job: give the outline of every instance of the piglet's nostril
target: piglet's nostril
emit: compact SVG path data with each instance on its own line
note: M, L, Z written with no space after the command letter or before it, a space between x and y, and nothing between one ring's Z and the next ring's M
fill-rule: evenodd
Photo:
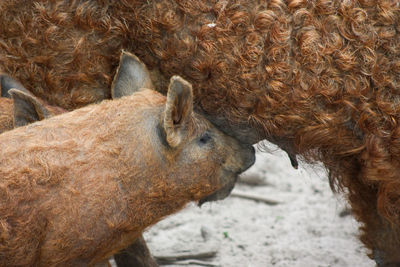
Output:
M243 167L241 168L241 172L243 172L251 167L255 162L256 157L255 156L255 150L253 146L248 146L243 150L242 155L243 163Z

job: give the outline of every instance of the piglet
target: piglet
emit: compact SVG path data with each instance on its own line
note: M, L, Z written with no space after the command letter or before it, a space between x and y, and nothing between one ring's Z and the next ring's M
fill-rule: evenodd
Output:
M112 89L114 95L125 91L127 86L137 88L137 92L131 95L89 106L0 134L0 266L24 265L29 266L87 266L100 262L135 241L145 229L168 215L178 211L191 201L202 202L226 197L233 187L238 175L252 165L255 159L253 147L242 145L232 138L222 133L203 117L193 111L193 98L191 85L179 76L172 76L166 97L155 91L137 86L136 82L143 84L141 66L119 67ZM135 62L135 56L124 52L120 59Z

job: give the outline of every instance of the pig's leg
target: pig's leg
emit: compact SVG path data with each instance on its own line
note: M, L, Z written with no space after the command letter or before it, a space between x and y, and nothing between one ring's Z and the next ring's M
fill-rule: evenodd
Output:
M143 237L144 236L140 236L136 241L127 248L123 250L119 253L114 255L114 258L116 262L118 267L157 267L158 265L154 259L151 255Z

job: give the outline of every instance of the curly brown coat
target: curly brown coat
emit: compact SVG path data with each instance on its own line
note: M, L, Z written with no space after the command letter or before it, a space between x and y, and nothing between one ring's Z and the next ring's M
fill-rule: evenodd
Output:
M193 83L197 105L219 125L243 141L254 142L264 139L274 142L291 154L298 154L308 161L322 161L328 169L332 189L341 189L346 192L356 217L362 224L361 241L374 252L378 263L400 262L400 126L400 22L399 0L364 0L352 1L330 0L272 0L268 1L186 0L144 0L40 1L30 2L15 0L0 2L0 67L31 86L30 90L51 103L71 109L110 97L108 89L118 62L119 53L122 48L135 53L159 76L158 89L174 74L179 74Z
M66 112L67 111L58 107L49 105L42 100L35 97L22 85L17 81L13 79L6 74L0 73L0 90L5 97L0 97L0 134L16 127L27 125L27 124ZM142 235L137 240L126 249L114 255L115 260L118 266L137 266L154 267L158 265L151 255ZM8 93L10 89L14 89L12 96ZM6 98L8 97L12 97L14 99Z
M172 79L167 98L152 90L146 89L118 100L106 101L0 134L0 266L88 266L101 261L130 244L139 237L145 228L157 222L166 216L183 208L188 202L208 199L222 190L231 190L239 174L254 163L254 149L250 146L242 146L233 138L223 134L202 117L192 112L191 90L187 83L177 76ZM169 129L171 116L179 117L181 121L174 121L174 130ZM207 141L199 142L205 133L211 138ZM181 139L177 141L171 138L181 133Z

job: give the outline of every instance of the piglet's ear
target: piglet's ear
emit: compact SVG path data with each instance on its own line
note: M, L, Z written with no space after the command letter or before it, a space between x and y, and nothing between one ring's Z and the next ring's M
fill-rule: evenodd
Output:
M50 116L49 111L39 102L37 98L27 91L22 91L14 88L8 91L14 101L14 128L24 126L31 123L42 120Z
M114 99L133 94L138 91L142 88L154 89L154 87L150 77L150 73L144 63L138 58L134 55L125 51L122 51L118 68L112 84L111 91L112 98Z
M3 73L0 73L0 83L1 93L1 97L5 97L10 98L9 90L10 90L13 88L15 88L21 91L23 91L27 92L27 91L22 84L8 75Z
M164 128L166 133L166 137L168 144L172 147L178 147L185 138L188 133L188 128L189 122L191 118L193 110L193 98L192 87L190 83L186 81L182 78L178 76L173 76L170 81L170 84L168 89L167 98L164 116Z

